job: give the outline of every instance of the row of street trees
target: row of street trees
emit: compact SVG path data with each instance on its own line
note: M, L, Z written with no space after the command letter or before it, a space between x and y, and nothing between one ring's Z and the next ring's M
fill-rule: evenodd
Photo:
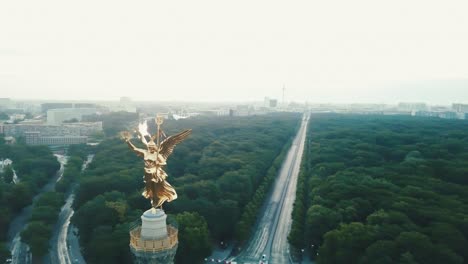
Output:
M65 166L63 174L59 181L56 183L54 192L48 192L41 194L38 200L34 205L32 211L32 215L25 230L22 231L21 236L22 241L30 246L32 255L36 263L45 255L48 253L49 247L49 240L52 238L53 228L57 221L61 208L65 201L65 194L70 188L73 181L77 179L78 176L81 172L81 168L87 153L86 149L87 149L86 145L73 145L69 147L68 152L69 157Z
M12 167L6 168L0 178L0 264L9 257L9 249L6 247L7 233L10 223L17 214L26 206L32 203L33 198L44 184L52 177L53 177L60 166L56 158L48 148L44 146L29 146L19 143L15 145L6 145L3 140L0 140L0 159L9 159L13 161ZM14 168L20 179L20 183L14 184L12 179L13 175L12 169ZM4 138L0 134L0 139Z

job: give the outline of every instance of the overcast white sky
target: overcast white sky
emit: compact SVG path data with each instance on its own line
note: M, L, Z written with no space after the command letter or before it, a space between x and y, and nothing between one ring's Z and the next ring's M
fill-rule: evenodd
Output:
M286 100L317 102L371 102L426 101L430 103L468 102L468 1L393 0L389 1L370 0L314 1L237 0L141 1L91 0L72 1L58 0L12 1L2 0L0 4L0 97L39 99L116 99L122 96L129 96L136 100L186 100L213 101L262 100L264 96L281 98L282 85L286 84Z

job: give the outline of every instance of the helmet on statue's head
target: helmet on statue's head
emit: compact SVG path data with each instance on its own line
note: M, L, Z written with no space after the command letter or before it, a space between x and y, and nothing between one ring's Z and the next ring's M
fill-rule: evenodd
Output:
M152 140L149 142L148 142L147 146L149 150L156 150L157 146L155 142Z

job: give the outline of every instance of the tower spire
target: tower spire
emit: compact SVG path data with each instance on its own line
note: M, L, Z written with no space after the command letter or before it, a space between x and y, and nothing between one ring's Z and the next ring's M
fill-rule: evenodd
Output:
M285 93L285 88L286 90L285 84L283 84L282 93L282 103L283 109L285 107L285 103L284 99Z

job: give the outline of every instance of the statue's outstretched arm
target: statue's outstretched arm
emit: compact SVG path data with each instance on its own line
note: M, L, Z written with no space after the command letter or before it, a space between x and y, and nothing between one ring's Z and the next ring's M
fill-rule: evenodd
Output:
M125 140L128 145L132 151L133 150L137 155L141 156L145 156L144 155L145 150L138 148L129 140L131 139L127 139Z

